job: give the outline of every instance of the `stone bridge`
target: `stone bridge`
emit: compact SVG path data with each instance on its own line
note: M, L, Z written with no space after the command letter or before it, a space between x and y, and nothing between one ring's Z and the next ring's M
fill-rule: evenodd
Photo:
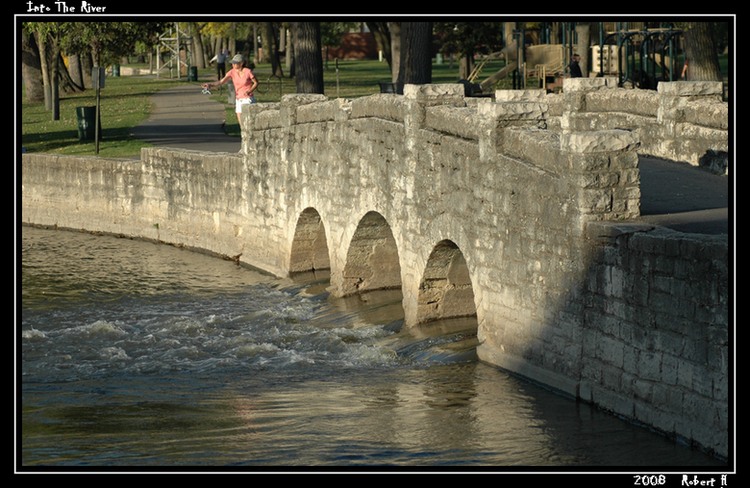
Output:
M639 152L692 163L727 167L727 104L720 101L721 84L662 83L644 107L638 90L617 89L612 79L566 80L565 94L553 97L541 91L498 91L494 100L464 98L462 85L405 86L404 95L380 94L353 100L329 99L322 95L286 95L279 104L256 104L243 114L241 154L200 152L160 148L143 149L140 161L25 153L23 157L22 219L25 224L102 232L155 240L226 256L280 276L311 270L329 269L332 295L343 296L381 289L401 289L406 326L427 327L437 319L476 316L480 359L622 416L641 422L723 458L728 455L729 279L727 236L685 234L640 223ZM628 110L605 109L606 101Z

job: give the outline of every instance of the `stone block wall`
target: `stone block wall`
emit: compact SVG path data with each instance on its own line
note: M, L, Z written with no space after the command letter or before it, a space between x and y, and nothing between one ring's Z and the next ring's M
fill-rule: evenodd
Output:
M555 114L560 114L559 127L564 131L621 129L635 132L640 144L639 153L650 156L703 167L717 174L727 174L729 170L728 104L723 101L723 84L719 82L660 82L657 91L617 88L617 78L598 78L565 79L563 95L554 95ZM557 127L557 119L549 125Z
M690 267L713 273L726 267L726 244L690 246L682 234L664 236L657 244L645 244L654 234L603 242L591 238L591 228L639 217L638 133L626 128L592 126L564 111L560 131L547 129L551 109L547 97L538 91L500 93L496 101L467 104L460 85L405 86L404 96L381 94L354 100L329 100L320 95L286 95L279 104L250 105L242 121L242 155L144 148L140 161L30 154L23 155L23 219L25 223L106 232L150 239L216 253L284 277L290 271L292 244L300 219L320 216L330 259L332 290L345 291L345 271L351 243L364 217L377 215L391 230L399 264L405 316L408 325L420 323L419 292L431 253L436 249L458 249L465 260L477 314L480 359L622 414L649 423L726 455L727 424L721 373L726 374L726 364L701 362L694 354L706 318L721 310L704 339L712 354L727 354L721 328L727 325L725 290L718 285L721 276L692 279ZM714 436L706 435L703 417L678 404L677 397L698 406L717 400ZM566 110L581 106L588 94L571 91L562 102ZM644 369L647 360L659 365L661 374L678 367L680 378L656 377L655 369ZM692 262L682 261L675 248L690 252ZM690 329L683 335L672 325L675 321ZM612 350L624 358L610 364Z
M729 356L729 287L728 248L725 236L686 234L644 225L602 222L589 224L587 231L592 246L584 293L582 355L585 359L581 373L580 398L623 416L636 420L721 456L726 456L728 451Z

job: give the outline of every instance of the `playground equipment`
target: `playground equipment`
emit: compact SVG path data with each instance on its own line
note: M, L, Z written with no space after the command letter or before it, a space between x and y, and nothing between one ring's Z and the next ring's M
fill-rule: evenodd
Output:
M499 81L509 76L513 77L513 88L543 88L550 92L559 89L571 57L577 51L589 60L589 70L583 76L617 76L619 86L631 86L639 88L655 89L660 81L674 81L679 79L684 60L683 35L682 31L670 27L646 28L643 23L632 30L626 22L609 24L610 31L605 31L605 23L599 23L598 44L594 43L596 32L591 32L591 45L589 49L578 46L576 22L562 22L553 33L550 23L543 23L538 29L526 29L521 23L513 33L513 41L506 47L483 58L474 68L467 81L473 85L489 61L505 58L506 63L504 67L477 84L482 93L489 93Z
M189 81L197 81L197 68L190 65L189 61L192 56L191 50L192 42L192 37L181 30L178 22L176 22L165 31L158 36L158 42L155 47L156 67L156 74L159 78L163 71L168 71L170 78L179 78L185 75ZM163 53L166 54L167 61L163 66L161 63Z
M674 81L680 78L680 70L684 63L684 54L681 30L668 29L620 30L600 36L600 45L592 47L592 67L599 76L610 75L619 76L619 86L631 85L640 88L655 89L660 81Z
M544 44L527 46L524 53L520 57L523 61L519 64L519 56L516 50L516 43L500 51L491 53L483 58L473 69L466 81L470 85L477 87L480 93L489 93L499 81L509 76L514 78L513 84L514 88L523 88L530 84L536 87L545 88L556 79L562 76L564 69L564 49L562 44ZM476 82L488 62L499 59L505 59L505 66L478 83ZM519 86L519 76L521 81Z

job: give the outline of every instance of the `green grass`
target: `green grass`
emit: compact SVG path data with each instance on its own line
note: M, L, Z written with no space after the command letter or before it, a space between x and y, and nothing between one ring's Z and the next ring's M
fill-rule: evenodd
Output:
M98 155L104 157L138 157L141 148L149 144L130 136L131 129L148 119L151 109L150 95L158 91L180 83L180 80L146 77L140 77L106 77L105 88L100 90L100 104L102 127ZM27 151L74 155L96 155L96 149L93 141L79 141L76 107L83 106L96 106L96 90L88 89L84 92L60 96L59 120L53 120L52 110L46 110L43 102L29 103L22 95L22 145Z
M98 155L102 157L138 157L141 148L151 145L130 136L132 128L145 121L149 116L151 108L150 96L157 91L185 82L185 78L178 79L156 78L149 76L107 76L104 88L100 91L101 99L100 103L102 127ZM95 155L96 151L94 141L79 141L76 106L96 106L96 91L88 88L85 92L72 94L60 94L60 120L54 120L52 111L46 110L43 102L29 103L22 94L21 119L22 144L26 151L73 155ZM335 62L329 62L324 72L325 93L330 98L354 98L379 93L379 82L389 82L391 78L387 63L375 61L339 61L337 71ZM279 102L282 95L296 93L295 81L287 77L280 79L270 77L271 69L270 64L260 64L255 71L262 87L257 94L258 102ZM240 133L233 106L226 103L226 88L214 92L213 98L226 106L226 133L239 137ZM452 82L457 80L457 66L449 67L448 63L434 66L433 82ZM215 78L214 67L199 71L199 80L210 80Z

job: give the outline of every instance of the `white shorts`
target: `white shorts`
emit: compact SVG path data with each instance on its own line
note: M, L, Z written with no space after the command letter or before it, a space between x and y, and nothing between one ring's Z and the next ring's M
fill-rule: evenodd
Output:
M248 98L236 99L236 113L241 113L242 111L242 106L256 103L255 100L254 96L252 96Z

